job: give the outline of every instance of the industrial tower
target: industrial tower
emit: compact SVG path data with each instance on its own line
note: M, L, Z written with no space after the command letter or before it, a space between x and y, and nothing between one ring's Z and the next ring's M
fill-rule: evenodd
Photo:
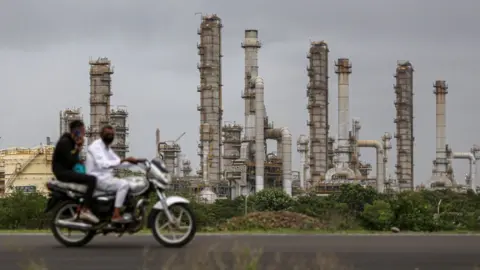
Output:
M129 148L127 142L128 132L129 130L127 124L127 120L128 114L126 106L119 106L115 109L112 109L110 113L110 123L113 127L115 131L115 138L111 146L112 150L121 158L125 158Z
M414 70L412 64L408 61L397 61L396 76L395 74L396 82L394 86L396 97L396 99L394 103L396 108L396 117L394 121L396 125L396 132L393 136L396 138L397 156L396 172L399 191L414 190L414 162L413 157L414 147L413 124L413 74Z
M302 190L308 187L309 186L305 184L306 176L308 172L308 166L306 162L308 156L309 144L308 137L304 135L300 135L298 139L297 140L297 152L300 153L300 161L299 182L299 186Z
M431 187L439 187L452 186L453 182L451 178L451 173L449 173L449 168L450 164L449 160L450 150L447 144L446 133L446 96L448 92L448 87L445 81L437 80L433 86L435 90L433 92L436 98L436 157L433 163L432 177L430 181Z
M223 131L223 143L224 147L223 160L223 166L229 166L233 165L234 161L240 158L241 146L242 138L241 134L243 130L242 126L235 123L225 123L222 129Z
M156 133L156 144L157 152L158 156L162 155L167 169L173 176L179 176L181 169L180 165L181 163L181 148L178 142L187 132L184 132L178 137L174 140L162 141L160 135L160 129L157 128Z
M327 182L342 183L349 181L356 180L357 176L353 169L352 171L349 161L352 154L352 148L350 147L349 124L350 120L349 107L349 77L352 72L352 66L349 59L345 58L339 58L335 64L336 67L335 71L338 75L338 137L336 153L337 161L334 168L328 170L325 179Z
M307 58L309 59L309 65L307 68L309 79L307 90L308 103L307 108L309 112L309 119L307 122L309 129L310 160L309 165L311 175L310 182L317 184L325 179L325 175L329 167L329 142L328 133L329 129L328 116L328 99L329 95L328 88L328 56L329 50L327 44L323 41L318 42L312 42Z
M244 147L246 150L246 156L241 158L245 158L252 161L254 157L253 145L255 145L255 126L256 122L255 117L255 90L251 86L253 82L258 76L258 53L261 47L261 43L258 39L258 30L248 29L245 32L244 42L241 43L241 46L244 50L245 60L244 67L245 65L244 80L244 89L242 93L242 97L245 102L245 129L243 141Z
M212 15L202 16L202 22L198 31L200 38L200 44L197 45L200 58L200 62L197 66L200 72L200 85L196 88L200 95L201 104L197 108L200 113L200 137L199 152L201 168L201 174L206 177L205 181L212 182L219 182L221 178L222 157L221 153L222 145L222 135L221 128L223 112L222 105L222 97L221 52L221 30L222 26L220 18L216 14Z
M177 175L178 163L179 155L181 151L180 145L175 142L160 142L158 145L158 152L163 155L163 156L167 170L173 174L171 175Z
M111 87L111 76L114 72L109 59L107 58L99 58L96 60L89 60L90 68L90 126L87 133L89 140L89 144L100 137L100 130L103 125L109 124L110 110L110 97L112 96Z
M191 163L190 160L183 160L182 163L182 167L181 171L182 171L184 177L190 176L190 175L192 171Z
M76 108L70 109L68 108L63 111L60 111L59 116L59 125L60 123L59 132L61 137L64 133L69 132L69 127L70 123L76 120L84 121L83 120L83 115L80 108Z

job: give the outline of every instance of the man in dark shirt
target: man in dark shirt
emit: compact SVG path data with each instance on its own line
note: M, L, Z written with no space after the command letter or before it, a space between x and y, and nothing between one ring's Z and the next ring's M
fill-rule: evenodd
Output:
M90 211L93 198L93 193L96 187L96 178L95 176L78 173L74 171L74 167L80 162L80 152L83 146L85 133L85 126L83 122L79 120L75 120L69 124L70 133L66 133L61 136L57 143L53 154L52 163L52 170L57 180L64 182L75 183L85 185L88 187L84 196L84 203L79 216L82 219L88 220L94 223L98 223L99 221L97 217Z

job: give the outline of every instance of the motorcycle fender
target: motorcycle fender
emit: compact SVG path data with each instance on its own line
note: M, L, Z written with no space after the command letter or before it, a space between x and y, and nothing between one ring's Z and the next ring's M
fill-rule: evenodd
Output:
M59 200L57 197L50 197L47 202L44 212L45 213L47 213L51 211L57 204Z
M188 204L190 203L189 200L179 196L171 196L166 199L166 202L168 206L172 206L171 205L180 203L183 204ZM154 224L155 213L154 211L151 211L149 215L147 224L147 228L151 229L153 222ZM153 207L153 209L158 210L163 210L163 206L161 202L159 200Z
M171 196L166 199L166 202L169 207L170 206L174 204L179 204L177 203L184 204L188 204L190 203L189 200L179 196ZM159 200L153 207L153 209L162 210L163 210L163 206L161 202Z

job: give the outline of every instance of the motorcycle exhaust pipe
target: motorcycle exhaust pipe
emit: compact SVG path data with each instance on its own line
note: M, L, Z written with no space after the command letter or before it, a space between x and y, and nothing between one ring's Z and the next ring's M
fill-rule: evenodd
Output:
M87 224L82 222L78 222L66 220L57 220L55 225L61 228L71 229L75 230L86 231L90 230L92 227L90 224Z

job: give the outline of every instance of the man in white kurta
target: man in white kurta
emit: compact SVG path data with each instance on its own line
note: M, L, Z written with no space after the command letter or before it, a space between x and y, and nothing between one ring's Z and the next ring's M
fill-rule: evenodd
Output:
M124 204L124 202L129 190L129 183L125 180L114 177L113 169L119 167L124 162L134 163L137 161L133 158L128 158L124 160L121 160L116 153L112 150L110 146L114 138L114 129L110 126L106 126L102 128L101 134L101 138L96 140L88 146L86 160L85 164L86 168L86 174L93 175L97 178L97 189L99 190L111 192L116 192L115 209L112 218L112 222L119 223L125 223L131 221L128 219L123 217L120 211Z

